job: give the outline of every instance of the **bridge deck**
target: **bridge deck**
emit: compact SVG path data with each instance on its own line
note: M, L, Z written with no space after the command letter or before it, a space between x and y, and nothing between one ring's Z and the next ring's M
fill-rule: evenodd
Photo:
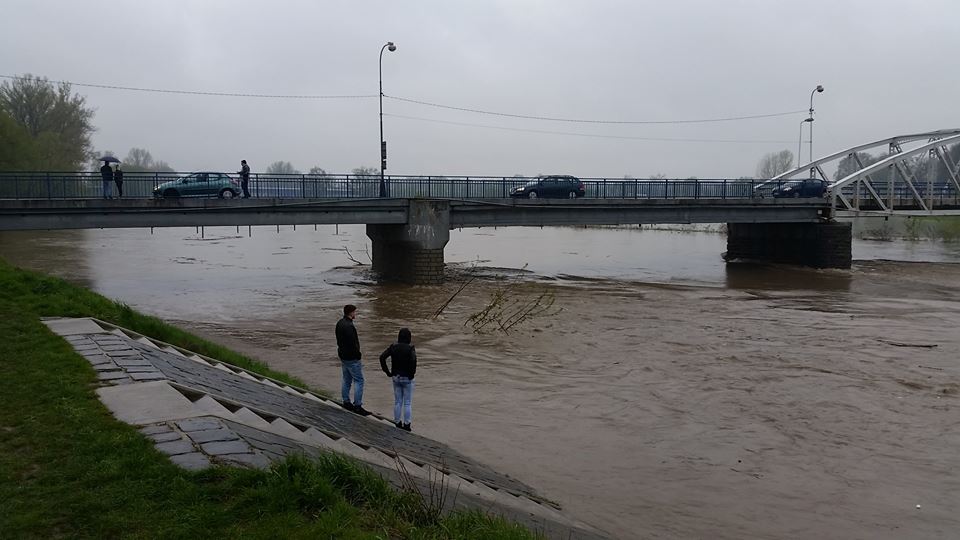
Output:
M205 199L100 199L0 200L0 230L167 227L338 224L404 224L408 222L408 199L373 198L369 199L257 199L235 200ZM599 225L677 223L715 223L816 222L829 213L829 202L822 199L548 199L477 199L473 200L450 200L450 227L566 225Z

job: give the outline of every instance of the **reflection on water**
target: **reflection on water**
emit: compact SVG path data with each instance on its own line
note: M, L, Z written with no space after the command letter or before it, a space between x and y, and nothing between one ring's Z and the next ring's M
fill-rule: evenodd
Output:
M723 263L724 235L637 229L518 228L453 231L446 252L451 283L430 287L380 285L350 259L370 260L364 227L254 229L252 237L234 229L124 230L0 234L0 255L13 263L66 277L142 310L179 323L337 394L339 371L332 329L344 302L359 305L358 327L367 365L366 407L386 413L393 408L389 381L375 368L376 354L391 342L400 326L411 327L421 360L414 406L414 428L529 483L580 516L619 537L946 537L960 528L960 459L948 427L956 424L955 402L960 391L960 264L957 248L946 245L855 242L855 268L845 271ZM560 313L533 320L512 333L473 334L463 323L500 289L521 301L546 291L555 296ZM469 272L481 275L437 317L435 313ZM932 262L896 263L880 260L905 256Z

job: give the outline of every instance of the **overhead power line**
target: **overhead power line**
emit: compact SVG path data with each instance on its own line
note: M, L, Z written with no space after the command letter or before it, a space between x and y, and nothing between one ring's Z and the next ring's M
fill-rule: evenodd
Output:
M218 92L183 90L150 88L73 82L69 81L51 80L50 82L61 84L68 84L74 86L118 90L155 93L231 97L261 98L274 99L299 99L303 100L320 99L358 99L377 98L378 94L354 95L293 95L226 92ZM19 80L25 80L27 77L0 75L0 78Z
M573 123L603 124L640 125L671 124L684 124L705 123L728 122L786 116L807 112L803 110L796 110L764 114L704 119L656 120L606 120L566 118L506 113L446 105L388 95L383 96L393 100L444 109L504 117L534 120Z
M682 142L715 143L754 144L762 143L771 144L794 144L794 140L767 140L745 139L706 139L684 138L649 137L625 136L544 130L519 128L440 120L388 113L384 113L385 116L403 119L453 125L510 131L557 135L613 139L661 142Z
M808 112L804 110L795 110L763 114L697 119L649 120L613 120L568 118L508 113L448 105L384 94L385 98L401 102L449 110L502 117L543 121L588 124L629 125L654 125L712 123L742 121L786 116ZM90 83L80 83L71 81L53 80L52 83L63 83L81 87L140 92L170 94L271 99L315 100L334 99L370 99L378 97L378 94L334 95L286 94L265 94L245 92L219 92L139 87ZM23 80L27 77L0 74L0 78Z

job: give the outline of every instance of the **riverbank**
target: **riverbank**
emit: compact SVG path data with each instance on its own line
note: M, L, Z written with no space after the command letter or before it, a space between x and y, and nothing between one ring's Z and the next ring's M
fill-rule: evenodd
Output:
M424 514L414 495L393 490L380 476L350 460L332 455L313 460L289 458L264 471L221 467L191 473L176 467L133 427L114 419L94 393L98 378L88 363L42 324L39 317L95 317L301 387L303 382L259 363L62 280L20 270L0 260L0 366L3 370L0 390L0 537L216 537L459 538L537 538L533 533L517 525L476 512L457 512L444 517Z

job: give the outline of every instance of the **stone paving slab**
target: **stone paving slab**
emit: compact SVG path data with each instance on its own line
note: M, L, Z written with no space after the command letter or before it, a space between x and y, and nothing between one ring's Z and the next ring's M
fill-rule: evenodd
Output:
M170 456L172 462L188 470L196 471L210 467L212 462L203 454L199 452L188 453Z
M169 455L175 455L188 453L196 451L195 447L188 441L181 437L176 440L158 443L154 446L160 451Z
M53 331L59 335L66 336L81 334L85 335L90 334L106 333L104 329L91 319L49 319L44 321L47 326Z

